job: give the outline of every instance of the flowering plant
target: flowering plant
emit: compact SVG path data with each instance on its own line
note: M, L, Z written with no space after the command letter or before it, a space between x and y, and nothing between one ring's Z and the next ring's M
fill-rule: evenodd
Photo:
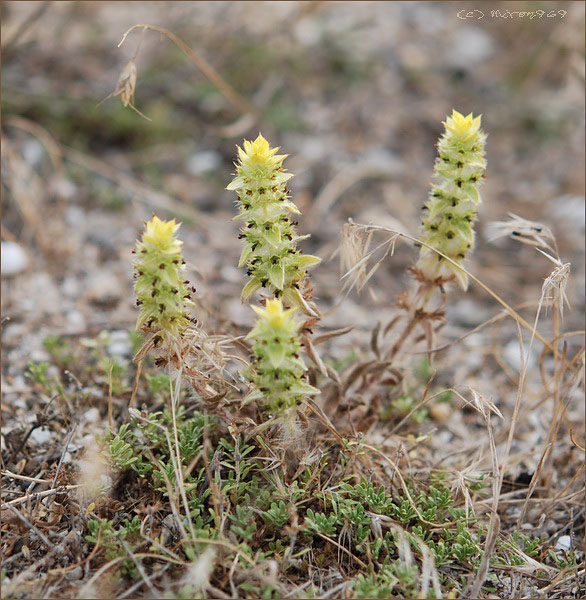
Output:
M236 176L226 189L237 191L240 213L235 219L243 220L245 224L241 229L240 237L246 241L239 261L239 267L246 265L250 280L242 290L242 300L245 301L261 288L266 288L277 297L282 297L285 304L299 306L309 312L307 304L299 290L299 284L305 277L307 268L321 262L319 257L303 254L297 247L297 242L310 237L297 235L296 230L297 222L291 219L291 214L301 214L296 205L290 199L287 181L294 175L283 170L282 164L287 155L277 155L278 148L271 148L265 138L260 134L253 142L244 140L243 148L238 147L239 160L236 166Z

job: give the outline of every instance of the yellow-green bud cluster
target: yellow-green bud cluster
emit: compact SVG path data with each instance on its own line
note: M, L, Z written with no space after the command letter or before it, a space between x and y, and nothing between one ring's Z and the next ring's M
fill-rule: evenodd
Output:
M145 230L134 251L135 257L135 291L137 298L136 304L141 308L137 321L137 328L146 332L159 333L164 341L176 338L183 332L191 320L189 309L193 304L190 299L190 293L195 291L184 278L185 263L181 254L182 242L174 236L180 225L173 221L162 221L156 215L145 225Z
M438 156L435 163L435 172L439 179L439 183L432 186L429 200L424 207L428 217L424 220L420 240L441 252L460 265L465 258L466 254L474 247L475 236L473 224L477 216L477 208L481 201L478 190L478 185L482 180L486 166L484 147L486 136L480 128L481 116L474 118L471 112L466 117L454 110L451 116L446 119L444 133L438 143ZM467 276L463 271L423 245L416 268L425 279L432 281L442 277L448 279L454 276L463 288L467 288Z
M255 387L255 392L248 398L261 400L268 412L275 416L281 416L297 408L305 396L320 393L318 390L304 381L304 374L306 367L299 353L301 344L297 332L300 324L292 317L296 309L283 310L281 299L269 299L266 303L266 308L252 307L259 316L256 325L247 337L254 340L253 350L254 360L246 375Z
M239 262L239 267L246 265L250 280L241 293L243 302L261 288L266 288L277 297L282 297L288 305L303 305L297 285L305 277L306 269L320 261L318 257L303 254L296 248L297 242L308 237L297 235L295 226L298 222L291 220L291 214L300 214L299 210L289 198L286 183L293 175L284 171L282 164L287 155L277 155L278 148L270 148L269 143L260 134L254 142L244 141L244 149L238 147L239 161L236 165L236 176L226 189L238 191L240 214L234 219L242 219L246 223L241 229L240 238L246 240Z

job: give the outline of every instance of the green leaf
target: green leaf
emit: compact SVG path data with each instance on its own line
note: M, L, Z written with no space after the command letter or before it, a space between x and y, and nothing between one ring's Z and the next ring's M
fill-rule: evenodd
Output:
M463 183L462 186L462 191L476 204L480 203L479 193L475 185L470 183Z
M300 293L296 288L292 287L288 287L283 293L283 297L284 301L292 305L296 306L300 308L307 314L313 316L318 316L312 308L308 304Z
M261 400L264 396L259 390L255 390L250 393L242 400L242 404L243 406L248 404L257 400Z
M261 287L261 283L256 279L252 279L244 288L241 295L242 302L246 302L250 296L251 296Z
M294 394L307 395L312 395L321 394L320 390L304 382L298 382L293 385L289 391Z
M452 226L461 234L468 243L472 243L474 239L474 230L470 223L466 221L461 222L454 222Z
M294 203L287 200L281 203L280 206L287 209L291 212L295 214L301 214L299 210L295 204Z
M227 185L226 189L231 191L234 190L244 187L244 181L242 177L236 177L236 178L232 180L228 186Z
M281 366L285 358L286 353L286 349L284 344L278 343L280 344L272 344L267 347L267 354L270 362L273 368L277 368Z
M311 255L301 255L296 257L294 262L300 269L304 270L309 267L318 263L321 262L321 258Z
M252 254L253 253L252 248L250 244L246 244L242 251L239 261L238 266L239 268L245 265L246 265Z
M292 175L294 174L281 171L277 173L274 182L277 186L278 185L287 181L292 177L294 176Z
M272 246L276 248L281 240L280 232L278 227L272 227L268 230L263 230L263 236L268 243Z
M458 283L465 292L468 286L468 277L466 273L461 269L450 263L448 266L455 276Z
M285 274L284 266L280 261L279 263L270 267L268 271L269 279L271 284L278 290L282 290L284 286Z

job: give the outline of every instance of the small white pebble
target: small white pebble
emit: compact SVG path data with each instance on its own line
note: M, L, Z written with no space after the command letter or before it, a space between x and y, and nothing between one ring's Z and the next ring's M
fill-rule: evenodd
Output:
M493 39L485 30L475 26L468 26L459 29L458 36L455 36L453 42L449 48L447 54L447 61L453 65L469 69L479 63L486 60L492 56L495 50L495 45Z
M68 297L76 299L80 295L80 291L81 287L79 281L74 277L66 277L63 281L61 286L61 290L64 295Z
M108 353L112 356L124 357L130 355L132 349L129 332L126 330L116 330L111 332L110 333L110 342L107 347Z
M29 165L34 166L38 166L41 162L44 156L44 152L42 144L38 141L34 139L29 139L23 143L22 148L22 153L25 160Z
M67 210L65 219L67 224L73 227L81 227L84 222L86 218L85 213L79 206L75 205L70 205Z
M17 243L10 241L1 241L1 267L2 277L12 276L22 272L29 266L29 259L25 250Z
M572 545L571 541L571 537L568 535L562 535L557 541L555 546L555 550L570 550Z
M66 580L76 580L81 579L83 573L82 568L78 566L79 567L76 567L70 571L66 572L65 577Z
M121 295L121 284L116 275L104 267L103 269L95 270L88 279L84 296L84 298L92 302L112 302L118 299Z
M34 442L36 444L41 445L49 441L53 436L53 432L50 430L38 428L32 431L30 437Z
M68 311L66 317L68 326L75 331L83 331L86 326L85 318L81 312L75 309Z
M100 420L100 416L98 408L92 407L84 413L84 420L89 423L96 423Z
M221 165L222 161L222 157L218 152L212 151L204 151L193 154L187 161L187 171L194 175L199 175L203 173L213 171Z
M522 364L522 357L518 340L513 340L504 347L503 356L504 360L513 368L517 371L520 371ZM531 350L531 354L527 358L527 353L529 349L529 344L523 344L523 358L529 365L529 367L535 365L538 357L537 351L534 345Z
M240 282L242 278L242 274L241 274L240 270L230 265L225 265L221 267L221 274L222 278L226 281L235 282Z
M52 193L58 195L67 200L69 200L73 198L77 192L77 186L73 182L68 179L61 177L54 177L50 182L49 188Z
M302 46L309 47L316 45L320 40L322 36L322 29L316 19L307 17L298 20L293 30L296 39Z
M43 349L38 348L34 348L30 350L29 357L31 362L38 363L48 361L50 357L48 353Z
M104 396L103 395L102 391L97 388L91 387L86 387L82 388L82 393L88 395L88 397L95 399L100 399Z
M100 477L100 482L101 486L107 490L108 490L112 487L113 483L112 479L109 475L103 474Z

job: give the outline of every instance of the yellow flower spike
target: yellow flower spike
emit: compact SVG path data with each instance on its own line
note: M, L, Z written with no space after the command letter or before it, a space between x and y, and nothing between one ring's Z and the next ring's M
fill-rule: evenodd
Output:
M277 299L269 299L266 304L266 311L268 316L272 318L283 315L283 310L281 302Z
M266 301L266 307L265 309L255 306L250 306L268 325L274 328L282 328L287 325L291 318L291 315L296 311L296 307L287 310L283 310L281 299L270 299Z
M281 299L268 299L265 308L251 306L259 318L247 338L253 340L254 363L247 370L246 375L256 389L248 399L262 399L265 407L271 415L283 418L290 424L296 422L296 412L306 395L319 394L319 390L307 384L304 375L306 367L300 355L301 342L297 334L300 324L293 315L297 308L284 310Z
M135 291L140 312L137 321L137 328L149 333L158 334L163 347L170 342L177 341L192 319L190 315L190 309L193 304L190 297L195 288L190 288L184 274L185 266L181 253L182 242L174 236L180 225L175 220L164 221L153 215L152 219L147 223L141 240L137 242L135 253Z
M452 113L444 122L445 130L438 143L438 155L434 168L438 183L432 185L430 197L424 208L426 212L420 239L428 245L438 250L458 264L462 263L468 253L473 250L475 235L473 226L481 200L478 189L483 179L486 166L484 147L486 136L480 128L481 116L474 117L470 112L466 117L454 109ZM444 260L441 256L424 246L420 252L420 257L416 267L422 277L429 281L455 278L464 290L468 284L466 274L457 266Z
M472 138L479 131L481 124L481 115L475 118L471 112L465 117L457 111L453 110L452 115L446 119L443 123L447 130L451 132L455 136L463 141L466 141Z
M253 142L245 140L244 142L245 150L248 155L252 157L256 156L257 157L263 159L274 154L278 151L279 147L271 149L267 140L259 133L257 139Z
M238 266L246 266L250 279L242 291L242 301L246 302L253 294L263 288L290 304L296 305L309 314L315 315L299 291L299 284L305 278L307 269L321 261L318 257L303 254L297 247L297 242L309 236L298 236L296 228L297 222L290 217L301 213L291 200L287 182L293 175L285 170L281 164L288 155L276 154L279 148L271 148L267 140L260 133L254 141L245 140L242 148L238 147L238 158L235 176L226 189L237 191L240 214L234 218L245 221L240 230L239 238L245 240Z
M237 147L240 161L242 167L254 169L261 167L272 169L279 168L284 159L289 155L275 155L279 147L271 149L267 140L259 133L258 137L253 142L246 140L243 142L244 149Z
M164 243L171 240L181 224L176 223L174 219L170 221L161 221L155 214L149 222L145 224L146 229L142 240L158 244ZM183 242L175 240L180 244Z

